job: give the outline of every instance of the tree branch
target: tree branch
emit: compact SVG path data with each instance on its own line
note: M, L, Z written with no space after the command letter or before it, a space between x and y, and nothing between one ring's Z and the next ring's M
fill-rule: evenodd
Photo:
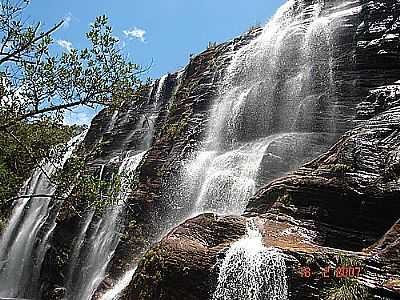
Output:
M17 56L34 44L38 41L49 35L50 35L55 31L62 25L64 21L62 21L60 22L52 28L46 32L33 39L26 44L20 48L11 53L9 53L4 57L1 59L0 60L0 65L10 60L10 58L13 58ZM39 22L37 26L35 29L35 32L40 24Z

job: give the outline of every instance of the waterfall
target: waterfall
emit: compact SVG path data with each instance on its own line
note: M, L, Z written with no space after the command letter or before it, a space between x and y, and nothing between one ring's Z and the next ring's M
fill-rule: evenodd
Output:
M236 51L226 71L217 96L212 105L206 135L197 152L187 161L183 163L179 190L172 199L172 205L176 211L174 225L188 217L179 215L182 204L187 205L186 211L193 215L208 211L224 214L240 214L244 211L249 199L261 185L296 168L326 150L341 133L335 123L337 112L341 106L336 96L335 65L335 30L341 26L346 26L347 16L359 13L359 7L353 8L359 1L350 1L335 7L322 1L307 2L296 0L290 0L284 4L267 24L260 35L247 45Z
M125 206L125 201L128 195L129 189L129 178L136 169L146 152L145 151L130 155L128 154L121 164L118 173L121 178L121 190L118 196L118 203L112 207L108 207L102 218L90 226L88 225L94 221L94 211L89 212L84 221L81 232L75 242L74 248L66 284L66 300L78 300L91 299L97 288L104 278L106 269L110 261L119 242L121 226L120 218Z
M123 224L121 219L125 208L125 201L129 195L130 189L129 180L144 156L151 145L156 128L155 127L166 88L168 74L162 77L157 84L154 81L151 86L148 102L149 108L139 118L138 122L131 132L122 143L121 149L128 145L136 133L146 128L145 134L136 146L136 151L131 150L127 152L119 168L118 174L122 178L120 195L118 197L120 202L111 207L108 207L102 217L97 220L94 215L94 211L89 212L82 223L80 232L74 243L74 248L70 259L68 275L66 281L66 300L86 300L91 299L99 286L104 279L107 267L112 258L120 240L121 224ZM128 285L135 270L129 270L122 277L120 281L116 283L114 287L103 295L103 299L114 299ZM128 118L132 111L128 110L123 118L124 122L128 122ZM151 98L154 90L155 92L154 100ZM116 114L112 119L117 119ZM152 99L155 103L151 104Z
M287 279L285 274L286 270L285 262L282 253L275 249L271 248L267 248L263 245L262 236L253 218L247 225L247 235L231 245L227 251L224 259L220 267L217 286L212 298L214 300L234 300L238 299L245 300L261 300L265 299L274 300L288 300L288 288Z
M40 287L38 282L42 263L48 248L48 242L55 227L55 218L51 216L53 209L58 209L58 206L54 204L52 198L56 190L56 185L51 181L51 177L59 170L60 170L76 148L85 137L86 132L83 133L73 138L67 145L67 151L63 156L61 162L56 163L51 161L47 162L42 168L37 168L32 175L25 183L19 193L19 199L15 201L15 206L10 220L0 240L0 297L37 297Z
M162 96L165 88L166 81L168 77L168 74L164 74L159 81L159 83L156 91L154 107L157 109L159 108L160 102L162 100Z
M136 267L123 274L125 275L116 283L114 287L102 296L100 300L118 300L119 298L120 293L128 286L136 270Z

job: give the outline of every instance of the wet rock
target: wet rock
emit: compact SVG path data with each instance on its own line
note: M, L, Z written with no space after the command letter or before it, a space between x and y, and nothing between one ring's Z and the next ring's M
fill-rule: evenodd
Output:
M228 217L224 218L209 214L189 220L172 231L159 243L145 254L138 267L139 271L135 275L125 299L205 299L209 298L210 288L216 284L217 273L215 269L219 255L232 239L239 239L245 232L245 219L241 217Z
M279 249L284 254L289 291L289 299L323 299L332 288L351 283L354 287L361 291L371 299L395 299L399 296L396 285L399 279L398 273L389 270L392 262L376 259L385 252L377 247L370 251L353 252L324 247L318 232L305 227L303 223L289 217L268 213L258 217L257 221L263 236L265 246ZM246 218L240 217L220 217L210 214L206 214L187 221L172 231L151 250L147 252L141 262L130 286L122 299L210 299L217 283L220 264L231 244L241 238L245 233Z

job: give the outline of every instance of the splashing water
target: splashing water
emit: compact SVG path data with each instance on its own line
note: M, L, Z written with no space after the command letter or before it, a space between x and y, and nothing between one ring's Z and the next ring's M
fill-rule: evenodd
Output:
M105 214L98 221L94 220L94 212L90 212L87 216L81 227L81 231L76 241L70 263L68 276L66 282L66 300L82 300L91 299L105 276L107 267L113 257L120 239L119 233L122 228L122 222L121 218L125 208L125 201L129 195L130 191L129 183L128 179L136 169L144 156L151 145L155 131L155 124L158 117L164 94L167 82L168 75L164 75L157 84L153 83L151 89L149 100L150 102L151 95L156 87L153 108L146 114L141 115L135 129L127 137L123 143L125 145L129 143L137 130L142 129L145 123L148 127L142 141L137 145L139 149L144 149L133 155L129 154L133 151L128 151L125 158L122 162L119 169L119 175L123 175L121 185L119 196L119 203L115 206L108 208ZM102 297L116 297L129 283L134 271L129 270L117 284L110 290L105 293Z
M180 179L171 179L165 207L155 214L161 236L189 216L208 211L224 214L240 214L244 211L249 199L261 184L295 168L326 150L341 133L336 127L337 112L341 106L336 97L336 87L334 61L335 40L334 31L339 26L346 25L346 16L356 13L357 9L350 8L359 1L350 1L333 8L326 8L326 1L314 1L290 0L283 5L257 38L235 53L224 75L224 79L212 107L205 137L197 152L191 159L183 163ZM278 250L263 247L261 234L249 224L247 236L231 246L222 265L217 289L213 299L269 299L282 300L287 298L287 288L284 260Z
M213 300L262 300L266 299L273 300L288 300L288 290L287 279L285 274L286 270L285 262L282 254L277 249L271 248L267 248L263 245L262 236L253 219L247 225L247 235L231 245L227 252L220 268L217 287L212 297Z

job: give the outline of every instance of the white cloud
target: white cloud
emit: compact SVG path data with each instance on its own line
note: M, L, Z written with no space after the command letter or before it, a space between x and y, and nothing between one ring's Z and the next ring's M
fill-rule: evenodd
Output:
M72 20L72 15L73 14L69 13L63 18L63 25L62 25L65 29L69 28L70 24Z
M57 44L61 47L65 49L69 52L73 49L73 46L71 42L70 41L62 40L57 40Z
M138 39L142 42L146 41L145 40L146 31L143 29L139 29L141 28L134 27L133 29L127 30L123 30L124 35L128 38L130 39L134 39L134 38Z

